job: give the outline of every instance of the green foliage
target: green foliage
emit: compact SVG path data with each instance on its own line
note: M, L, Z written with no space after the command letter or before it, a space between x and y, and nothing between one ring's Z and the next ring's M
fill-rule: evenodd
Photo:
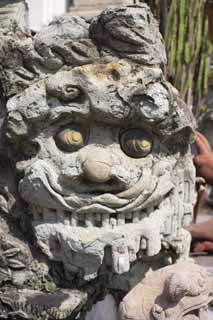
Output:
M206 15L206 2L202 0L164 0L160 1L149 0L145 1L150 5L154 13L158 18L161 26L163 21L166 21L166 27L163 33L165 40L168 58L168 64L166 72L166 75L173 84L179 90L182 97L186 102L194 107L195 114L198 115L205 109L203 106L204 97L207 92L210 68L210 58L212 47L209 38L209 33L208 18Z

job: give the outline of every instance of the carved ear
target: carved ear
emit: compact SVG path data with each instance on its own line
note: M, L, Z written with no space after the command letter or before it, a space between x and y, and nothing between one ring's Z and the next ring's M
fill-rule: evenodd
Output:
M180 148L184 150L184 149L188 148L189 144L192 144L194 140L194 136L197 125L190 108L190 106L186 105L184 101L179 96L177 91L173 88L174 92L175 91L173 103L173 110L171 114L170 124L171 128L168 131L169 134L167 135L166 140L168 144L171 148L172 149Z
M177 127L174 130L176 134L181 133L183 130L185 133L185 138L187 141L187 135L186 135L188 132L188 138L189 138L188 142L192 142L192 137L194 134L197 127L197 124L195 119L190 108L192 108L188 105L186 105L186 103L179 97L181 96L176 96L176 100L177 106L176 104L176 109L173 114L174 119Z

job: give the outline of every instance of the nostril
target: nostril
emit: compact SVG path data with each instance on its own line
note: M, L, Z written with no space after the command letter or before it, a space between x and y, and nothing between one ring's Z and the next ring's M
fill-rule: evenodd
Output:
M104 162L87 160L87 161L84 162L82 167L84 176L88 179L93 182L100 183L108 182L111 178L111 170L112 166L109 164Z

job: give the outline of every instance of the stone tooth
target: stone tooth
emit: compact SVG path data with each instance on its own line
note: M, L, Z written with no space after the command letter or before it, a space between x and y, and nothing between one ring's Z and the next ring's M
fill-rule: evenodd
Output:
M154 211L154 207L148 207L146 210L146 212L148 215L152 213Z
M183 218L183 225L184 227L190 225L192 222L192 216L190 212L189 214L185 214Z
M140 211L135 211L133 214L133 223L138 223L140 220Z
M147 248L147 240L143 237L141 238L140 249L142 250L146 250Z
M35 208L36 215L38 216L38 220L43 220L43 214L44 212L42 207L38 206L34 206Z
M110 215L111 214L106 213L102 214L102 227L108 227L109 225L110 219Z
M64 224L66 225L70 225L71 221L70 223L71 213L72 212L65 212L64 215Z
M128 248L125 244L116 244L112 246L112 266L114 270L117 274L121 274L129 271L130 265L129 257Z
M128 212L127 214L126 212L126 219L131 220L133 216L132 212Z
M130 263L133 262L137 260L137 256L136 251L134 247L129 247L129 261Z
M117 219L117 224L118 226L126 224L125 223L125 214L123 213L119 213Z
M55 223L57 222L57 218L56 213L54 210L46 208L43 209L43 214L44 222L49 223Z
M85 223L86 227L92 227L94 224L94 215L91 213L89 213L85 215Z
M141 235L137 234L135 237L134 242L134 246L136 254L140 249L141 239Z
M36 211L37 210L38 213L41 213L41 207L35 205L34 207Z
M102 219L102 215L100 213L96 213L96 221L101 221Z
M165 221L164 222L164 231L163 229L164 235L168 235L171 234L172 223L170 217L166 217Z
M112 228L116 227L117 223L117 220L114 218L110 218L110 225Z
M71 226L77 226L77 217L76 213L72 213L71 218Z
M102 214L98 213L97 212L94 216L94 225L97 227L101 227L102 225Z
M171 249L170 248L170 246L168 242L163 240L162 243L162 247L167 250Z
M142 210L141 212L140 210L140 220L144 220L142 219L145 218L147 215L146 211Z
M42 218L43 214L42 216L41 213L39 213L37 206L32 206L32 210L34 221L38 221L43 220L43 216Z
M65 214L63 210L58 210L56 211L57 219L58 224L59 223L63 223L64 225L65 221Z
M31 313L32 312L32 308L30 303L28 303L25 308L26 312Z

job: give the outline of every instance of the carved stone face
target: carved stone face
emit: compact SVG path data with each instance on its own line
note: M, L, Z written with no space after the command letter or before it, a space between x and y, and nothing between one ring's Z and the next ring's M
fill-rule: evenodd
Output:
M164 249L176 253L174 260L188 254L190 240L188 234L181 228L190 221L194 198L194 183L195 175L189 148L190 139L194 128L192 116L187 106L181 101L176 90L164 79L160 65L166 62L165 49L155 20L147 6L144 5L107 9L89 23L79 17L65 16L57 19L38 33L33 39L27 37L23 40L17 37L15 47L13 39L4 40L14 59L12 68L3 56L1 63L4 69L6 83L2 82L6 94L10 97L7 106L6 132L10 151L20 173L19 190L21 196L28 204L34 230L38 245L49 258L63 263L68 281L76 273L88 280L95 277L100 269L119 274L128 272L132 262L157 255ZM22 153L22 159L18 158Z
M149 256L159 254L163 241L174 241L179 236L183 221L190 215L193 198L192 186L194 182L194 171L186 148L190 129L187 125L187 112L182 119L183 109L178 107L176 92L164 79L159 68L143 67L121 60L115 63L86 65L60 72L35 84L8 102L8 137L20 142L27 159L17 162L17 167L24 170L24 175L19 184L19 190L22 197L29 205L30 210L33 214L33 225L38 242L43 251L53 260L63 261L68 272L78 272L82 270L86 279L96 276L104 258L104 251L109 247L111 251L111 258L105 256L105 263L112 267L113 271L119 273L127 272L140 251Z

